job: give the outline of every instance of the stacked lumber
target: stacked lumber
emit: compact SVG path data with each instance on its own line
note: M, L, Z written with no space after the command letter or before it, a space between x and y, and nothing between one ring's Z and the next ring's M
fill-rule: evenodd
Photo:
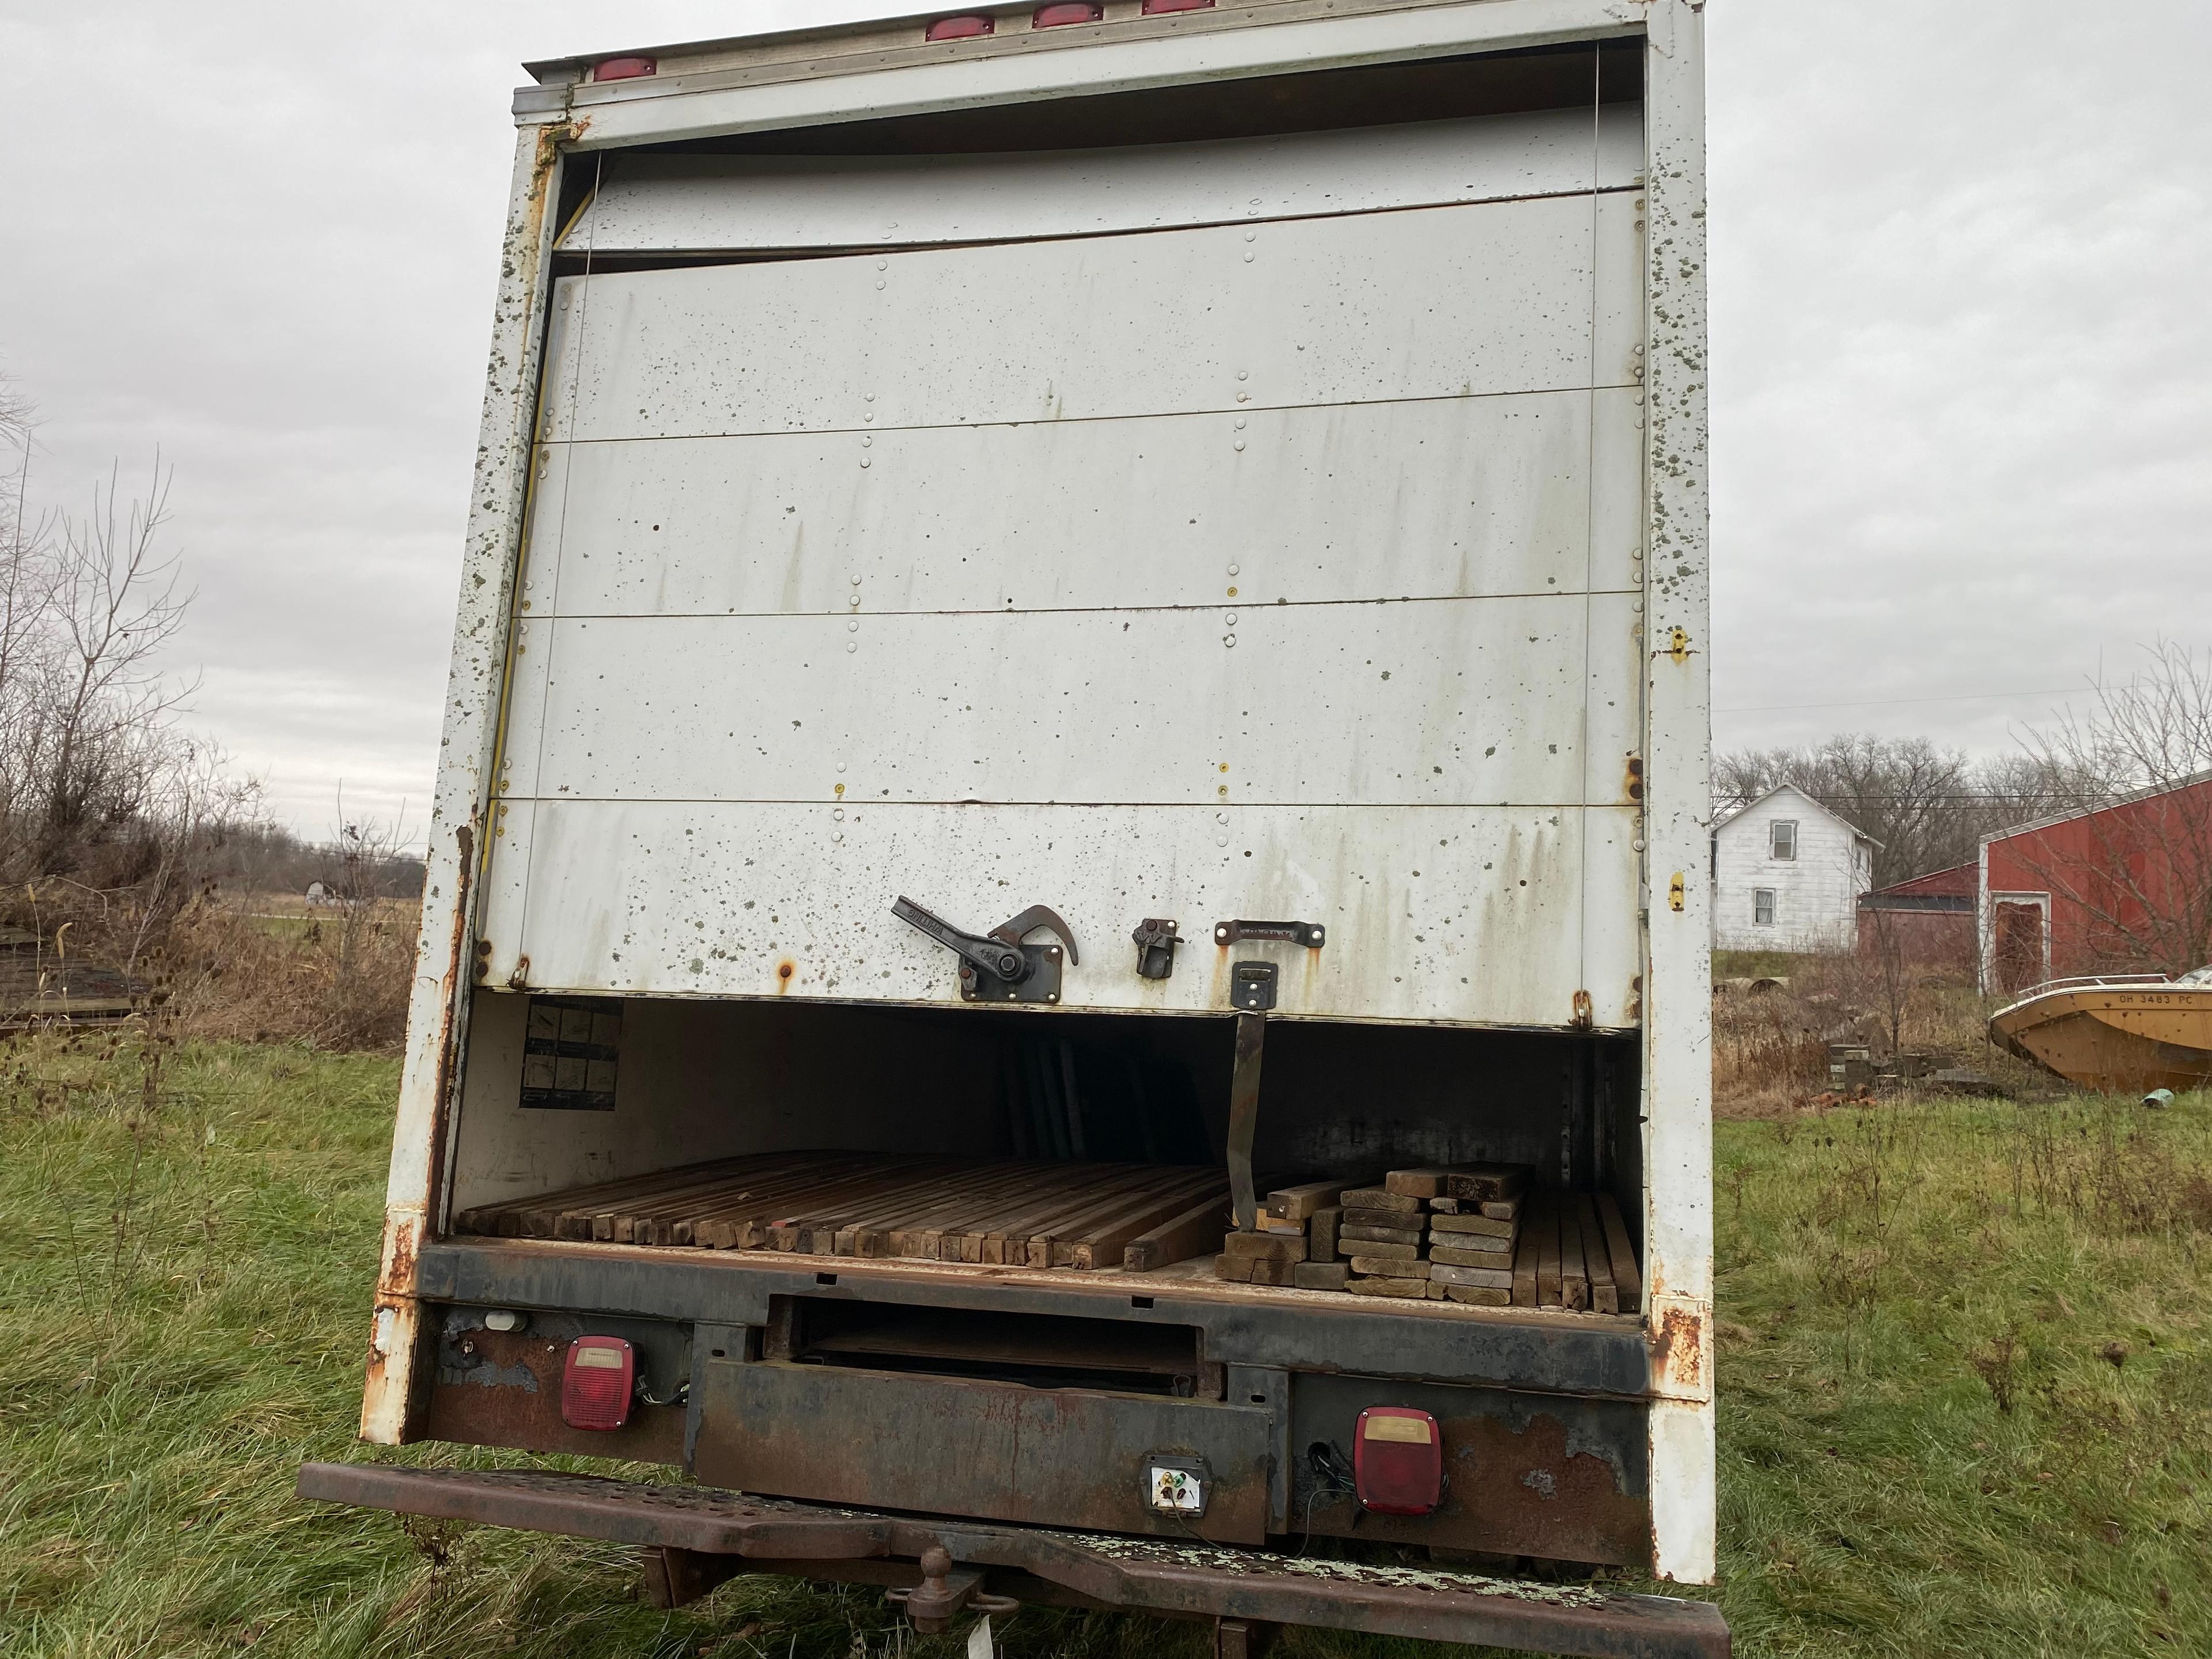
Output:
M903 1258L1035 1267L1149 1269L1204 1253L1218 1237L1229 1209L1226 1178L1218 1169L1173 1165L1000 1160L981 1163L833 1152L767 1153L699 1164L471 1210L457 1218L458 1231L474 1234L872 1258Z
M1390 1170L1378 1182L1316 1182L1267 1194L1256 1231L1226 1234L1215 1261L1215 1274L1224 1280L1388 1297L1607 1313L1637 1310L1641 1287L1633 1251L1618 1204L1610 1195L1535 1191L1528 1170L1516 1165L1464 1164Z

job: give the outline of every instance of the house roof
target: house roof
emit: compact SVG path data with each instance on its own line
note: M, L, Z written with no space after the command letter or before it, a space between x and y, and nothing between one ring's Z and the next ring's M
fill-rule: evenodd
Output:
M1805 806L1831 819L1845 829L1856 839L1878 848L1881 843L1797 787L1785 783L1778 785L1729 814L1714 827L1716 835L1778 796L1786 794L1793 796Z
M1894 896L1899 896L1936 895L1972 895L1978 888L1978 863L1969 861L1888 885L1864 896L1876 899Z

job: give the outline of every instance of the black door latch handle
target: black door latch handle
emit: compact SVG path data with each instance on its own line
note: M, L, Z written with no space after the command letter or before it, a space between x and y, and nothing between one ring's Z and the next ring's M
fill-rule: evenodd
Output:
M1048 927L1064 942L1066 962L1080 963L1076 944L1066 922L1050 907L1033 905L985 935L974 935L957 927L902 895L891 907L893 915L958 957L963 1000L1058 1003L1061 985L1062 946L1025 944L1024 935L1040 927Z

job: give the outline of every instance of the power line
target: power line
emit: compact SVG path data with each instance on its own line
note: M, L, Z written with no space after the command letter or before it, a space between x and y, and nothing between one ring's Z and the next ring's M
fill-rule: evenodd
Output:
M1895 706L1969 700L1997 700L2020 697L2077 695L2084 691L2095 691L2094 686L2070 687L1925 696L1715 708L1713 714L1724 714L1876 706Z

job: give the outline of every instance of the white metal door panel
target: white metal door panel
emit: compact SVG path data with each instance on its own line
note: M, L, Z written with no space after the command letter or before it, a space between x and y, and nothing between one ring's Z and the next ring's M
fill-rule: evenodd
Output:
M611 155L595 197L562 237L564 252L629 253L892 246L1069 236L1556 194L1630 187L1642 172L1642 112L1632 105L1609 106L1350 131L1079 151L907 156Z
M593 275L558 284L544 435L558 441L843 428L852 465L863 465L870 428L1081 419L1635 384L1630 348L1642 336L1635 198L1582 196L1074 240Z
M1285 1015L1563 1025L1573 1020L1575 992L1591 989L1601 1024L1620 1024L1631 952L1606 951L1613 981L1584 987L1578 942L1591 935L1634 940L1633 887L1611 879L1590 886L1605 914L1584 916L1586 866L1592 853L1611 877L1635 830L1632 811L1510 808L1040 807L550 802L538 804L529 901L495 887L484 920L488 979L503 983L524 955L532 985L565 990L957 1002L956 963L889 914L891 899L904 892L968 928L987 929L1033 902L1057 907L1076 933L1082 962L1066 969L1062 1007L1202 1011L1225 1008L1229 957L1269 957L1284 963L1280 1009ZM1246 944L1228 951L1205 940L1212 922L1237 916L1294 917L1328 927L1324 949ZM1174 915L1198 939L1166 981L1138 977L1127 931L1144 915Z
M1145 803L1580 804L1585 791L1588 709L1633 708L1636 662L1625 648L1585 653L1587 629L1626 644L1632 603L1625 595L1568 596L1239 609L562 620L555 626L535 793L586 799ZM1624 754L1608 721L1602 799L1618 799Z
M553 446L536 500L524 598L541 615L752 614L900 611L1038 609L1572 592L1633 586L1642 411L1628 388L1121 420L903 428L873 433L862 470L842 434L784 434Z

